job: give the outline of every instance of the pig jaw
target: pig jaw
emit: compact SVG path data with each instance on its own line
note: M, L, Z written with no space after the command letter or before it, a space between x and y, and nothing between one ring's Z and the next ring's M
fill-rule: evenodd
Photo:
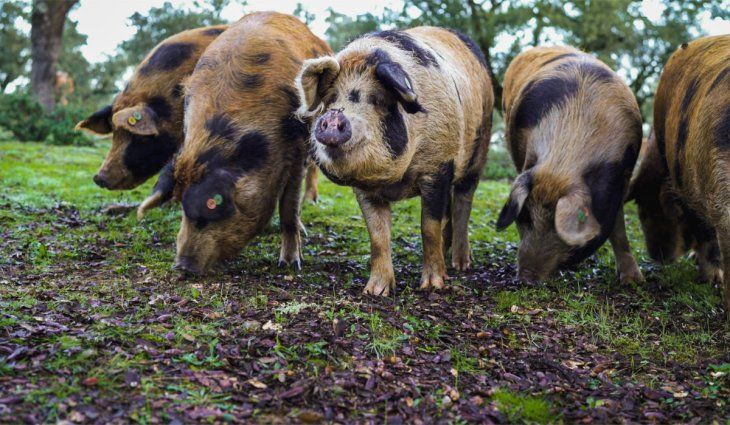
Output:
M205 274L220 260L235 256L256 233L250 229L254 225L242 226L234 222L210 224L201 229L185 217L183 217L180 230L177 236L177 249L175 263L173 268L182 272L193 274Z

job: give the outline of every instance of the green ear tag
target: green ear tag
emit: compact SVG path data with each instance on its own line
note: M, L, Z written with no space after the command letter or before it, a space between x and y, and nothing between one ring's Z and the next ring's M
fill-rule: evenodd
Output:
M135 111L133 114L133 117L138 121L142 119L142 116L140 112L139 111Z
M213 200L214 200L216 205L221 205L223 201L223 199L221 195L219 194L217 194L213 196Z
M578 211L578 221L581 223L585 223L587 220L587 215L584 210L582 210L582 209Z

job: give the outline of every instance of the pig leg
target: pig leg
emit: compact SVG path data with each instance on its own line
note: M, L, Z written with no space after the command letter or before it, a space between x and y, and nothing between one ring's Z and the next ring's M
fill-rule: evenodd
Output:
M294 265L296 269L301 270L301 247L300 224L299 211L300 213L300 194L303 175L303 167L297 167L290 176L279 200L279 212L282 242L278 266L282 267L286 265Z
M444 289L444 280L448 278L445 265L444 254L443 232L447 222L446 214L449 206L453 176L453 170L450 166L442 167L438 174L421 185L421 225L424 260L420 289ZM454 240L454 250L459 240ZM458 204L453 206L458 209Z
M720 250L717 233L714 227L710 225L702 218L691 211L685 211L686 221L696 242L695 252L700 274L705 281L715 284L721 284L723 279Z
M395 288L395 280L391 254L391 210L388 202L370 198L363 192L355 189L356 196L366 222L371 244L371 257L370 261L371 271L369 280L363 292L365 294L388 296L390 290Z
M609 237L614 253L618 272L621 283L628 283L643 282L644 278L631 252L630 246L626 235L623 205L619 210L615 225L613 230Z
M723 264L723 274L720 286L727 316L730 317L730 217L726 217L726 227L723 229L718 229L718 238Z
M454 187L453 226L452 261L452 266L458 271L464 271L469 269L471 260L471 255L469 243L468 226L472 207L473 199L479 181L478 178L479 174L477 172L476 178L467 176Z
M317 181L318 176L317 171L317 166L313 163L308 163L307 170L305 180L305 185L304 200L316 203L318 198Z

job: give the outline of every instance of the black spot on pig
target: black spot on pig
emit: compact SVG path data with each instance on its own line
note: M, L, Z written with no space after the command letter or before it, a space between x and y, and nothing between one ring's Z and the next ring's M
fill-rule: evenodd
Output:
M99 133L104 134L112 132L112 105L108 105L98 110L88 117L86 120L89 126Z
M488 69L487 61L481 49L477 43L472 39L466 35L456 30L450 29L448 30L456 35L467 47L485 69Z
M223 33L226 30L223 28L210 28L202 31L203 35L207 36L216 37Z
M182 195L182 202L183 210L188 219L194 222L200 230L212 222L221 221L233 215L235 208L232 195L235 191L235 184L237 180L237 175L224 168L208 170L201 180L189 186ZM214 202L218 196L220 203Z
M396 158L401 155L405 151L408 141L408 137L406 125L403 117L398 108L398 103L392 103L388 108L386 115L382 119L381 128L383 128L383 137L387 145L391 152L392 158Z
M285 86L280 86L280 89L287 99L288 107L288 111L282 118L280 123L282 139L293 142L308 138L309 136L309 126L305 123L294 116L294 112L299 108L299 100L297 95L291 87Z
M719 121L714 133L714 140L715 144L718 148L726 151L730 150L730 104L726 104L723 116Z
M140 75L145 75L155 71L169 71L177 68L189 59L195 51L195 45L191 43L181 43L167 43L158 47L146 63L140 70Z
M366 34L370 36L383 39L398 46L399 49L406 51L412 54L420 65L427 67L432 65L438 68L439 65L434 55L428 50L422 47L408 34L404 32L393 30L387 30Z
M570 98L575 95L578 87L577 80L570 78L553 77L540 80L532 81L523 90L522 98L515 113L514 124L514 129L528 129L536 126L539 122L551 109L561 106Z
M157 117L156 122L160 122L162 120L166 120L170 119L172 113L170 104L166 99L162 97L156 96L148 99L147 104L155 113L156 117Z
M268 158L269 148L269 142L267 137L263 134L256 131L252 131L241 136L237 142L236 148L232 159L236 165L243 172L253 171L263 166Z
M426 209L427 214L433 219L440 220L445 217L450 195L450 191L454 176L454 162L450 161L445 163L441 164L439 170L430 183L426 187L422 188L422 193L423 203Z
M217 114L207 120L205 124L205 128L210 134L212 139L213 138L223 139L229 141L234 141L236 138L237 130L232 120L222 114Z
M505 229L516 220L521 213L518 202L510 196L509 201L505 204L500 213L496 222L496 229L500 231ZM531 192L533 185L533 178L532 171L525 171L516 178L514 185L516 186L520 186L522 190L526 191L527 193ZM522 208L522 210L526 210L528 208Z
M172 96L178 98L182 97L184 94L184 87L180 84L176 84L178 85L175 85L172 91Z
M591 62L584 61L579 63L578 68L583 76L588 77L597 81L606 83L614 81L615 76L613 72L595 63Z
M132 134L131 141L124 153L123 160L124 164L132 173L137 178L142 179L146 179L157 173L172 157L177 149L177 145L174 139L169 133L162 132L156 136L143 136Z
M571 58L576 57L579 55L575 53L565 53L560 55L559 55L552 58L544 62L541 66L544 66L558 61L567 58Z
M237 85L244 89L250 90L259 88L263 86L263 75L259 74L251 74L243 73L237 76Z
M692 208L684 202L679 201L684 218L684 220L687 224L689 232L696 242L700 244L709 244L710 248L707 256L710 263L716 266L720 265L721 256L717 239L717 235L713 226L708 223L705 219Z
M348 100L353 103L359 103L360 99L360 91L358 90L351 90L348 96Z

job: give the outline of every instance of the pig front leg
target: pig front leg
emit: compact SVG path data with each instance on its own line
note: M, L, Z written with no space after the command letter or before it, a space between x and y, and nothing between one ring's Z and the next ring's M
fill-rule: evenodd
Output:
M281 231L281 248L278 266L281 267L288 265L293 265L297 270L301 270L301 249L300 220L299 216L300 210L300 194L303 175L303 167L296 167L296 169L292 172L279 200L279 212Z
M467 175L458 183L454 187L454 203L452 215L453 225L452 260L452 266L458 271L464 271L469 269L471 261L471 253L469 244L468 225L472 207L473 199L479 180L479 175L477 171L476 173Z
M704 280L713 284L722 284L723 278L720 249L716 230L703 219L691 211L685 211L685 217L691 233L696 242L695 252L700 274Z
M395 280L391 254L391 216L390 203L370 198L362 191L355 189L356 196L366 222L371 244L371 256L370 263L371 271L369 280L363 292L365 294L388 296L390 290L395 288Z
M609 237L610 242L614 252L618 275L621 283L633 283L644 282L644 278L631 252L630 246L626 235L623 205L619 210L615 225L613 230Z
M421 225L424 260L420 289L444 289L444 282L447 277L444 256L444 250L443 231L446 226L453 178L453 161L441 166L438 173L434 177L427 179L420 185L421 195ZM463 247L457 248L459 241L454 237L452 250L464 249ZM453 226L455 230L461 224L454 221ZM454 210L460 207L455 203Z
M730 318L730 217L725 218L726 224L725 222L726 227L718 230L718 240L720 245L721 255L723 259L723 281L720 286L727 316Z
M318 192L317 183L318 177L317 170L317 166L310 162L307 166L305 181L305 185L304 200L309 202L316 203L318 198Z

